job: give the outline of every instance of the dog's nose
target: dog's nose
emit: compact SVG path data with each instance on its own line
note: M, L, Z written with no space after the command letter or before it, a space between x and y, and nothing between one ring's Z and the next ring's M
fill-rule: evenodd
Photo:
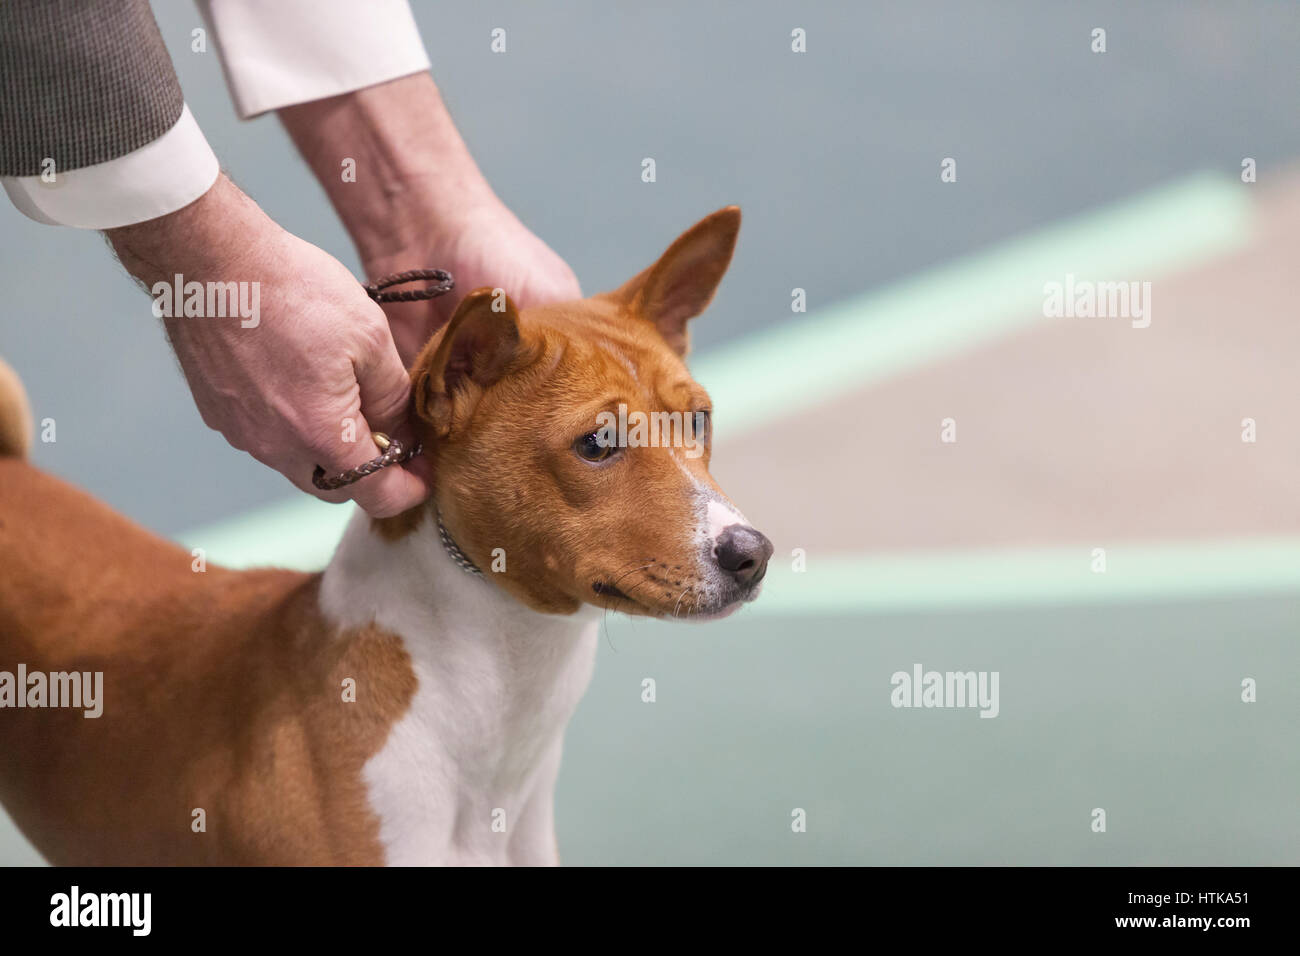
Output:
M751 526L734 524L723 529L717 539L714 553L719 566L743 586L755 584L762 579L769 559L774 550L770 540Z

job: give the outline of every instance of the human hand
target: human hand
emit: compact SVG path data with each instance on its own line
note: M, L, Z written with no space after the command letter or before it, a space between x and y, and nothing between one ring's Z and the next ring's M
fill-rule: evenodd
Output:
M169 216L107 232L125 268L152 289L155 282L171 286L177 273L185 283L238 283L251 316L185 315L180 303L173 303L165 327L205 424L222 433L230 444L284 474L297 487L327 501L354 500L374 517L393 516L417 505L430 493L426 481L404 468L391 467L335 493L319 491L310 482L316 464L331 473L349 469L381 453L371 438L371 429L406 439L410 381L395 348L384 313L366 294L356 278L333 257L283 230L222 175L207 195Z
M389 318L392 336L403 361L409 366L432 333L449 321L460 299L474 289L484 286L503 289L520 308L581 298L581 289L574 273L564 261L494 197L492 201L451 214L431 225L426 236L412 238L405 249L364 260L363 268L370 279L411 268L442 268L451 273L457 285L453 294L419 302L384 303L383 308Z
M449 319L461 297L481 286L503 289L521 308L582 297L576 277L563 260L519 221L493 193L452 122L429 73L420 73L339 96L280 109L279 117L324 188L356 244L368 279L411 269L438 268L451 272L457 285L454 294L418 303L385 303L398 351L408 366L430 335ZM353 177L339 174L343 156L352 162Z

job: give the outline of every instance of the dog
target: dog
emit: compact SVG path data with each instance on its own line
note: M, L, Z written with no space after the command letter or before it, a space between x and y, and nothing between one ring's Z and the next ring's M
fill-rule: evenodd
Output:
M751 526L709 476L710 398L687 372L688 322L708 306L733 256L740 211L728 206L682 234L655 263L612 293L519 311L500 290L473 290L423 349L411 369L413 415L436 488L427 504L394 518L373 520L357 510L324 573L196 568L193 556L23 460L30 437L29 415L17 377L0 371L0 800L23 832L51 863L89 865L550 865L559 862L552 806L564 731L592 675L600 620L605 611L693 621L724 616L757 597L773 545ZM695 448L613 442L594 425L620 408L633 413L676 412L702 425ZM85 699L56 708L76 677Z

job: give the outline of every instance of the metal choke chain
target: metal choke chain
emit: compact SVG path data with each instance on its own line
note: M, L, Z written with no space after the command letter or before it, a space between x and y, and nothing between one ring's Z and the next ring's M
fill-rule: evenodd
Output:
M412 302L432 299L450 292L454 287L454 279L450 273L439 269L419 269L390 274L363 286L370 298L377 302ZM418 442L409 450L399 441L391 439L383 433L375 432L371 436L384 453L353 468L328 477L320 465L315 468L312 478L313 485L318 489L330 491L352 484L384 468L410 460L423 450ZM387 291L393 286L420 280L432 280L435 284L422 289Z

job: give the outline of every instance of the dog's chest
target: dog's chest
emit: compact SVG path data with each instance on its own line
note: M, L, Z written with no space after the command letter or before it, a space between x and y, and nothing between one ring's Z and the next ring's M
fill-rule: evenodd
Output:
M564 730L590 678L594 661L596 638L594 626L575 638L557 638L550 648L533 647L512 659L503 639L489 633L462 634L446 641L430 635L414 638L404 636L419 685L409 711L392 729L382 749L365 764L364 775L371 806L380 821L380 834L388 864L554 863L553 796Z
M391 728L381 748L364 764L363 777L371 809L378 820L385 861L391 865L553 863L556 857L552 802L564 730L590 679L596 650L598 621L591 615L569 618L537 614L508 598L494 585L466 574L415 535L400 543L380 542L353 524L322 584L322 606L327 615L345 625L369 620L403 640L418 687L408 709Z

